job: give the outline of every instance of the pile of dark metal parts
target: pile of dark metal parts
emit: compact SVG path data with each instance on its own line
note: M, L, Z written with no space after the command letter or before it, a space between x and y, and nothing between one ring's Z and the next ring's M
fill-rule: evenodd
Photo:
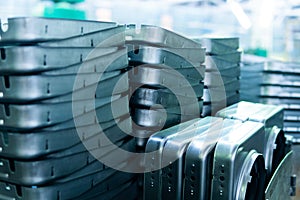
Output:
M207 117L200 119L195 119L156 133L150 137L146 146L146 151L158 151L155 155L146 159L146 166L152 166L149 168L158 169L145 174L144 191L144 199L222 199L226 200L231 199L288 199L292 188L290 184L291 179L292 163L290 144L287 142L282 130L283 124L283 109L279 107L267 105L244 102L240 102L218 112L215 117Z
M285 133L293 137L294 143L299 143L300 137L300 88L300 67L299 63L295 63L281 62L255 56L248 55L244 55L241 70L241 100L276 105L284 106L284 129Z
M266 199L287 199L296 188L290 183L292 166L290 144L283 132L288 124L282 120L286 113L281 107L239 101L240 52L238 38L217 39L204 39L198 42L159 27L144 25L138 28L133 25L121 25L111 22L103 22L37 18L10 18L0 31L0 172L0 199L7 200L52 200L139 199L141 195L145 200L166 199L245 199L249 200ZM145 169L139 174L127 170L131 167ZM144 154L143 161L136 158L137 153ZM113 166L109 160L118 160ZM120 155L120 149L127 153ZM261 86L256 82L253 87Z
M127 51L125 44L125 26L120 26L114 23L49 19L41 18L13 18L8 20L7 31L1 31L0 92L1 111L0 116L0 192L1 199L51 200L72 199L122 199L135 199L137 194L137 187L136 174L124 173L108 167L95 158L114 156L114 151L119 147L131 151L135 151L135 139L122 131L117 124L122 123L130 132L131 124L129 112L128 92L129 88L127 70L128 66ZM102 139L104 134L115 144L110 146ZM118 82L123 87L112 88ZM115 112L111 111L111 106L115 106ZM124 157L124 163L129 161Z

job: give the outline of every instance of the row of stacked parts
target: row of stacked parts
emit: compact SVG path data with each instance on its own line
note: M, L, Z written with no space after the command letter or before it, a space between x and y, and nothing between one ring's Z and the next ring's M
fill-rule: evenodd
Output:
M206 199L217 200L242 199L261 200L290 199L296 188L295 176L292 175L292 159L291 142L287 140L283 131L283 107L242 101L217 112L216 117L210 116L200 119L194 119L155 133L149 139L146 146L145 166L147 166L144 181L144 200L160 199L193 200Z
M291 62L283 62L261 57L250 55L244 55L243 62L241 66L241 75L240 79L241 91L240 89L241 100L249 101L253 102L270 104L284 106L284 131L291 136L292 136L295 143L299 143L300 133L300 100L299 102L300 94L300 67L299 63Z
M0 174L0 195L6 199L111 199L135 199L139 194L139 180L137 174L122 172L121 166L130 166L133 159L130 155L121 158L117 166L108 166L97 160L118 157L118 149L134 152L144 150L147 138L155 132L192 119L207 116L224 106L237 102L239 98L240 52L238 51L239 43L237 38L217 39L203 39L200 43L159 27L145 25L139 29L131 25L121 25L111 22L84 21L40 18L12 18L2 25L1 33L0 90Z

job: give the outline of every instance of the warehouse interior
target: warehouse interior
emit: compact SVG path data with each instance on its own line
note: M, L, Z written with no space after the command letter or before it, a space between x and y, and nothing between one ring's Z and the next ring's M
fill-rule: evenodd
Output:
M166 199L189 200L229 200L233 199L246 200L264 199L271 200L300 199L300 23L300 0L294 0L57 0L11 0L3 2L0 7L0 47L1 51L0 68L0 200L88 200L109 199L162 200Z

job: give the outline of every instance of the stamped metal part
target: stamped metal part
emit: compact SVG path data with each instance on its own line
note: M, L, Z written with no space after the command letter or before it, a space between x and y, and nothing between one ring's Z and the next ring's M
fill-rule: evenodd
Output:
M226 119L224 120L220 120L220 125L213 127L206 132L194 138L189 145L186 151L184 172L185 178L184 176L183 190L184 194L183 199L191 199L189 200L198 199L210 199L211 185L211 178L213 163L213 159L215 147L219 139L236 127L240 126L242 122L235 120L230 120Z
M266 65L264 69L269 72L274 72L287 74L296 75L296 74L298 75L300 74L300 70L299 63L284 62L274 61L269 61Z
M175 199L179 200L183 199L183 189L184 175L183 177L185 159L186 155L186 151L190 143L195 139L209 132L209 134L213 134L213 132L217 132L221 134L223 129L231 125L235 125L235 120L224 120L220 118L211 117L207 117L200 120L196 127L192 129L186 131L167 140L164 146L162 154L162 162L165 167L166 164L166 167L162 169L162 199Z
M261 86L261 95L265 97L272 97L289 98L300 98L300 87L296 87L282 86L271 85L265 86Z
M233 91L229 90L230 91L225 91L225 97L224 95L224 91L222 89L216 88L208 88L210 89L204 88L204 90L203 101L207 104L208 104L212 102L216 102L225 101L233 96L237 95L238 93L238 91L234 90Z
M158 64L164 64L172 67L173 68L184 68L199 67L200 64L204 63L205 57L205 50L200 48L199 49L195 48L174 48L168 47L170 48L164 47L162 48L150 46L144 46L136 44L136 45L131 44L127 44L128 49L128 53L129 59L131 64L136 65L143 63Z
M25 133L6 131L0 131L0 144L1 150L0 155L7 158L27 160L39 158L55 152L64 150L73 146L81 143L81 139L85 141L90 139L94 140L96 138L92 136L101 134L97 128L97 124L93 124L76 128L71 128L53 131L39 130L35 132ZM126 134L123 134L119 127L116 123L117 123L123 127L126 127L126 130L131 131L132 127L130 118L128 117L124 119L120 118L109 122L100 124L103 130L106 135L113 143L117 142L126 137ZM98 141L99 145L103 146L104 141Z
M300 75L287 74L269 73L264 73L263 76L263 83L265 84L272 85L289 86L300 87Z
M181 121L185 121L190 120L194 118L200 117L200 112L202 108L202 102L199 102L200 105L196 105L176 107L163 109L143 109L137 108L133 109L132 114L133 121L138 125L140 126L149 127L169 127L176 124L180 123ZM186 113L180 113L182 108L182 110ZM197 106L199 110L195 109ZM191 112L187 112L187 110L189 111Z
M233 67L235 66L239 66L239 64L241 60L241 52L238 51L238 52L231 53L219 55L206 55L205 61L206 69L215 69L216 67L220 70Z
M121 71L115 71L111 72L107 72L102 74L101 80L98 80L99 74L96 73L92 74L66 75L38 75L16 76L0 76L0 90L2 93L2 97L0 97L0 102L12 104L13 103L26 103L40 101L40 103L49 103L70 102L73 100L83 100L91 97L91 88L98 84L95 94L95 98L102 98L112 96L114 87L118 82L118 86L114 92L115 94L125 92L129 90L129 86L127 73L121 74ZM74 88L75 80L77 81L77 89ZM76 99L71 97L76 92Z
M134 25L127 25L126 36L126 41L128 42L137 43L142 42L150 44L150 46L152 45L164 47L186 48L201 48L201 44L197 42L190 39L186 38L171 31L169 31L160 27L149 25L142 25L140 29L136 28L136 26Z
M205 73L204 84L205 86L210 87L221 87L232 82L240 80L239 79L239 77L225 76L220 75L222 74L216 73ZM220 80L221 78L221 82Z
M122 140L114 145L106 146L102 147L97 144L97 135L93 141L89 139L89 151L81 145L77 145L69 149L48 155L42 159L27 161L23 161L11 159L7 159L3 158L0 159L2 164L0 170L1 175L0 180L15 184L27 186L31 186L44 185L53 181L58 180L64 176L70 175L71 176L76 177L76 173L82 176L91 173L106 169L104 164L100 162L93 156L91 152L97 152L98 158L107 157L112 155L118 148L117 144L122 148L129 151L134 149L134 139L126 140ZM126 158L121 162L126 162ZM71 161L73 165L68 165Z
M243 101L222 110L217 113L217 116L221 117L225 117L233 119L236 119L244 121L251 121L260 122L265 125L265 146L264 153L265 162L269 177L273 173L279 163L274 161L277 159L280 160L284 157L285 151L284 149L285 145L285 141L284 136L282 130L284 126L283 123L283 108L279 106L268 105L251 103ZM283 141L279 141L278 142L279 138L283 138Z
M127 54L127 49L122 47L119 51L116 47L103 48L85 47L86 48L74 47L52 47L30 46L16 46L12 47L6 47L1 49L1 52L6 56L0 58L0 69L3 74L15 74L34 73L51 70L60 70L58 71L46 72L49 74L62 74L77 73L79 68L83 66L87 73L91 70L95 70L103 73L103 67L112 64L108 69L116 69L124 67L129 62L122 57ZM120 63L114 60L121 59L123 63L122 65L115 66ZM99 62L99 64L95 63Z
M273 175L267 187L266 192L265 190L266 195L265 199L267 200L280 199L287 199L290 195L291 188L290 181L292 169L293 168L292 161L292 157L293 153L292 151L288 153L287 153L285 157L284 157L276 170Z
M98 171L94 173L88 173L85 177L75 173L76 178L72 177L66 177L62 179L57 181L52 185L26 187L8 183L2 182L0 184L0 190L3 198L8 200L13 198L18 200L35 199L41 199L50 200L59 198L60 199L74 199L79 196L87 192L96 190L99 192L107 192L115 188L120 188L124 184L131 180L133 180L135 176L134 174L117 172L112 169L107 169L103 171ZM74 188L82 188L79 190L74 190ZM92 184L86 184L88 183L94 183Z
M153 86L156 87L160 87L168 85L168 86L172 86L172 88L179 88L186 87L192 85L196 85L201 83L203 79L203 77L195 68L179 69L178 70L172 69L164 65L140 65L142 66L134 67L129 73L129 78L130 82ZM199 69L203 69L205 67L201 66ZM180 73L183 77L179 76Z
M201 40L201 44L206 48L206 52L208 52L215 55L224 54L237 51L239 47L239 38L205 38Z
M227 96L226 99L225 99L218 101L213 101L205 102L204 100L204 103L201 115L202 117L214 115L214 114L216 114L211 112L216 112L222 109L226 106L229 106L238 102L239 102L240 98L240 94L238 93L234 94L231 95L233 96Z
M162 162L161 157L164 146L167 140L175 136L193 128L196 127L200 120L201 119L198 118L176 125L164 130L162 130L152 135L149 139L146 146L146 152L155 152L154 155L145 157L145 165L151 172L145 173L144 184L144 199L146 200L161 199L162 179L161 181L162 169Z
M117 24L113 22L84 21L78 20L60 19L48 18L26 17L22 17L18 18L9 18L6 24L0 23L8 27L6 31L0 29L1 43L32 42L38 42L48 40L63 39L63 38L75 36L104 29L111 28L117 26Z
M77 36L69 37L63 39L38 43L38 45L42 46L53 47L107 47L124 46L125 44L125 27L124 25L120 25L115 27L101 30L89 33L83 34Z
M240 199L240 195L237 196L243 188L246 193L254 188L264 188L265 182L265 170L264 161L261 156L264 151L264 142L265 136L263 124L256 122L246 121L240 126L231 130L232 131L219 140L216 146L214 157L213 171L212 188L211 199ZM258 191L253 199L262 199L265 191ZM245 173L251 171L253 164L255 164L258 158L258 163L254 170L260 170L254 173ZM245 184L239 187L239 181L246 179ZM251 183L251 187L247 187L247 183Z
M215 69L210 69L206 70L206 74L210 73L215 74L216 72L214 71L218 71L217 73L221 74L221 76L237 77L239 77L241 72L241 70L240 66L234 66L229 68L223 69L219 69L221 70Z
M173 92L168 89L158 89L140 88L136 89L130 101L131 104L136 106L137 105L151 107L158 104L163 106L164 107L177 106L179 105L179 101L176 96L179 96L180 100L180 103L181 101L183 105L185 105L197 102L203 95L203 84L200 84L193 87L194 92L195 90L196 98L194 98L187 94L183 94L185 93L185 89L184 88L174 94ZM180 93L182 94L177 94Z
M57 103L34 104L22 105L10 104L0 105L2 111L0 114L0 119L4 122L0 125L1 129L6 129L10 130L14 129L29 130L33 129L46 127L67 121L72 119L77 116L83 118L90 114L88 112L96 108L97 117L99 122L109 121L113 119L119 115L123 115L129 112L128 106L123 106L129 104L128 96L123 97L115 96L116 98L111 98L109 97L104 100L97 101L93 100L84 100L76 102ZM72 104L75 103L76 113L72 112ZM115 112L113 114L111 108L112 104L115 108Z

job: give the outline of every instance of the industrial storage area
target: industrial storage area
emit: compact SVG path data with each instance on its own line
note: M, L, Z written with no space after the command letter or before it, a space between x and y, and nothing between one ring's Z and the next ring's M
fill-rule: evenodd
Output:
M242 0L76 0L11 0L0 5L0 48L1 52L0 67L0 200L169 200L293 200L300 199L299 181L300 171L300 17L300 1Z

